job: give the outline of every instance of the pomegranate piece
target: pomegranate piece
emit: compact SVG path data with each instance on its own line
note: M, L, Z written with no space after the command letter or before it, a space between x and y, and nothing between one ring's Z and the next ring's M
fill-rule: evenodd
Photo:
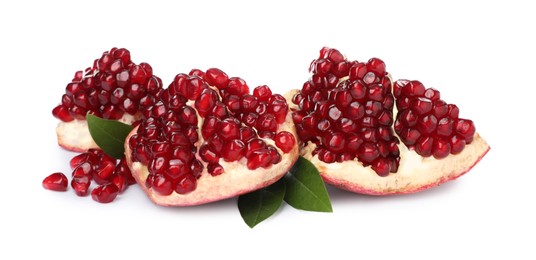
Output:
M92 148L98 148L90 136L85 119L86 114L90 113L106 119L118 120L128 124L132 124L141 118L141 110L151 105L162 90L162 84L161 79L154 75L151 66L147 63L136 64L131 60L129 51L123 48L113 48L102 54L101 58L95 60L92 66L83 71L76 72L72 82L68 83L61 99L61 103L52 110L52 114L60 120L56 130L59 145L69 150L76 151L85 151Z
M264 85L255 88L253 94L249 94L249 87L245 81L238 77L229 77L225 72L212 67L205 72L195 69L188 74L178 74L170 85L156 99L154 104L141 111L144 117L137 128L132 131L125 145L127 161L134 176L155 203L163 205L195 205L223 199L242 194L269 185L284 175L297 159L298 148L295 133L294 125L289 115L288 105L284 97L278 94L273 94L269 87ZM269 144L269 142L276 143L277 148Z
M44 188L49 190L58 191L65 191L67 190L68 180L66 176L62 173L60 172L56 172L46 177L42 182L43 189Z
M410 193L420 191L457 178L468 171L483 158L490 148L475 130L474 124L471 120L459 118L458 106L444 102L438 90L426 87L418 81L399 80L393 85L384 62L376 57L364 62L347 60L338 50L326 47L320 51L320 56L312 62L309 69L312 75L300 90L291 91L286 97L292 102L290 108L298 133L301 155L310 160L318 169L325 182L353 192L375 195ZM392 108L396 103L397 111Z

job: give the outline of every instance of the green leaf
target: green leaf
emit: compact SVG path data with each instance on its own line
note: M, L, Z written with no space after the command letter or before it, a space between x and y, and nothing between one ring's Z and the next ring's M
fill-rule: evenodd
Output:
M112 157L119 159L124 156L124 146L125 140L127 136L133 128L132 126L125 124L115 120L109 120L100 118L91 114L87 114L86 119L88 124L88 128L91 135L96 144L107 154Z
M310 211L325 212L332 212L331 202L324 183L316 167L308 160L300 156L298 160L288 173L284 176L286 187L285 201L294 208Z
M269 186L253 192L243 195L238 198L238 207L241 215L246 224L251 228L258 224L272 215L278 210L282 203L285 193L285 184L282 179Z

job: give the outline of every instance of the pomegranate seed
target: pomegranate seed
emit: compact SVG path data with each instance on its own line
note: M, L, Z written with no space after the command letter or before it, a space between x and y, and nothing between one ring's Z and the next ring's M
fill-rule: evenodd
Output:
M88 195L90 184L91 184L90 179L88 176L81 176L83 177L74 176L72 180L71 181L71 186L74 190L77 196L84 196Z
M239 160L244 154L244 150L246 146L243 141L242 141L238 139L234 139L224 144L224 145L222 149L222 158L226 161L230 162Z
M236 77L233 77L229 79L229 82L227 88L230 94L235 95L241 96L246 94L249 92L249 88L244 80L240 78Z
M115 184L111 183L110 183L108 184L98 186L92 190L91 195L93 200L102 203L109 203L113 201L117 196L119 192L118 188Z
M64 174L60 172L56 172L46 177L42 182L43 189L44 188L49 190L58 191L66 191L67 189L68 182L67 178Z
M171 181L163 176L164 175L154 175L154 177L151 184L151 188L156 192L161 195L166 196L171 194L174 190L175 189L171 186L173 185Z
M256 87L253 91L253 95L262 101L268 101L271 96L272 96L272 92L269 87L265 85L263 85Z
M217 176L222 174L224 171L223 167L220 165L216 163L209 163L207 167L207 171L213 176Z
M274 140L277 147L281 149L284 153L288 153L292 150L296 143L296 141L294 137L294 135L289 132L285 131L278 132L275 136Z
M209 85L217 87L219 89L226 89L229 83L229 79L228 75L219 69L215 68L211 68L206 71L204 78Z
M186 194L191 192L196 189L197 185L197 180L194 176L190 174L186 174L179 179L176 186L175 187L175 191L179 194Z
M260 167L266 167L271 163L272 159L270 155L270 151L266 148L262 148L254 151L253 150L250 156L248 156L247 166L249 170L254 170Z

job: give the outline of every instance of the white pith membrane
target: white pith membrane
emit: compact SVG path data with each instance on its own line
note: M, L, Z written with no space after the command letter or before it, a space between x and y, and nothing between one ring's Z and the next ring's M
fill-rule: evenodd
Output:
M60 146L68 150L76 152L84 152L90 149L97 149L99 148L92 138L89 131L87 121L84 119L74 119L73 121L67 122L60 121L56 128L57 139ZM141 114L139 113L133 115L126 113L119 119L117 121L130 125L141 118Z
M309 160L314 164L325 182L335 186L352 192L371 195L384 195L413 193L433 187L450 180L456 179L467 172L483 158L490 148L483 138L476 132L473 141L465 146L462 152L455 155L451 154L445 158L439 160L432 157L422 157L414 151L407 148L402 142L398 145L400 153L400 160L397 172L384 177L379 176L370 166L365 166L356 158L352 160L342 162L326 163L318 159L318 154L313 156L312 153L316 147L315 143L309 142L300 150L300 155ZM299 110L298 106L291 101L293 96L301 90L294 89L285 94L290 111ZM397 111L395 105L392 118L396 119ZM342 77L339 82L345 81L349 77Z
M224 169L223 173L213 177L207 170L207 163L200 158L199 153L199 148L195 155L198 160L202 163L204 167L199 179L197 179L197 188L188 194L179 194L174 191L169 195L161 195L151 188L147 188L145 184L149 172L147 166L139 162L132 162L132 152L129 147L128 142L125 142L125 154L127 162L133 176L150 199L156 204L164 206L189 206L198 205L221 200L237 196L254 191L267 186L275 182L284 176L297 160L299 155L296 130L289 110L286 116L285 123L279 124L276 134L282 131L286 131L292 133L296 139L296 143L292 149L287 153L282 152L272 139L258 137L270 145L274 146L282 157L280 162L269 167L265 168L260 167L254 170L247 169L247 159L244 157L237 161L233 162L227 162L220 157L219 163ZM198 115L198 131L201 131L204 119ZM199 138L195 145L198 147L205 141L200 133ZM131 132L125 140L129 140L131 136L137 133L137 126ZM189 100L187 105L195 108L194 101Z

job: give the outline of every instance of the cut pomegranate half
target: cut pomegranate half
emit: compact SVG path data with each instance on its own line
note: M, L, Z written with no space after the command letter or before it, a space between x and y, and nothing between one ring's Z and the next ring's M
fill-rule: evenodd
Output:
M250 95L248 86L242 78L230 77L222 71L214 67L205 72L195 69L188 74L178 74L168 88L164 90L155 103L142 111L144 120L130 133L125 144L126 158L133 176L154 203L167 206L183 206L196 205L233 197L268 186L282 177L290 168L298 158L298 144L294 125L285 98L278 94L272 94L268 86L258 86Z
M79 152L98 147L91 137L85 119L87 112L106 119L117 120L127 124L132 124L141 118L140 110L152 104L162 89L162 83L159 77L153 75L151 66L147 63L136 64L131 61L130 52L123 48L114 48L103 53L101 58L95 60L92 66L83 71L76 72L72 82L67 84L65 93L62 97L61 103L52 110L52 114L60 120L56 129L58 144L66 149Z
M470 170L490 149L488 145L476 132L472 121L458 118L459 109L454 105L441 101L439 91L425 88L420 82L403 80L396 82L394 88L384 62L376 57L367 62L349 61L338 50L325 47L320 52L320 57L312 62L310 66L311 77L303 86L301 90L293 90L287 94L287 99L292 100L291 107L301 147L300 153L312 162L319 170L325 182L353 192L375 195L410 193L426 189L456 178Z

